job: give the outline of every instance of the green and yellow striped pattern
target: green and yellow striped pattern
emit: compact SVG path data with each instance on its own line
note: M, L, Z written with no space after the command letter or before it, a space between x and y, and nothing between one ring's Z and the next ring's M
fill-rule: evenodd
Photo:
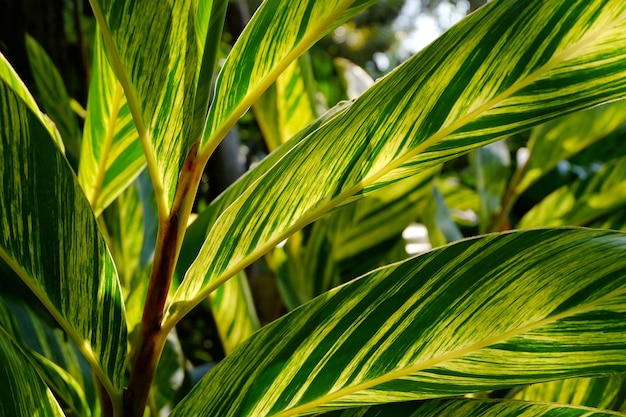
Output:
M522 130L561 114L626 95L626 3L619 0L563 0L550 2L502 0L491 3L465 19L424 50L374 85L355 101L347 104L319 125L278 150L278 155L265 164L260 172L242 180L249 186L224 210L217 210L218 217L207 232L205 243L170 305L167 327L220 284L294 232L358 193L377 189L508 134Z
M76 344L91 366L94 373L112 398L118 399L123 385L123 373L126 354L126 329L125 316L115 267L100 232L91 208L69 166L38 119L4 82L0 82L0 193L0 217L3 223L0 239L0 258L15 274L6 276L8 286L26 286Z
M78 176L82 187L89 200L96 215L100 214L104 208L111 204L139 173L144 167L146 162L132 116L122 88L108 62L100 35L97 33L94 49L94 55L83 141Z
M332 409L463 394L569 377L599 375L626 370L626 234L585 229L538 229L485 236L448 245L412 259L385 267L322 295L262 329L219 364L174 411L173 416L298 416Z

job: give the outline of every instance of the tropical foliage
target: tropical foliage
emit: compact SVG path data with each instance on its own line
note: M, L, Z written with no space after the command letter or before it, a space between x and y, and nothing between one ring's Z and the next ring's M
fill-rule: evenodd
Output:
M91 1L97 23L89 95L85 111L71 99L45 51L30 37L27 42L37 90L36 100L5 58L0 59L0 380L0 415L160 416L458 416L609 416L626 414L626 233L626 154L624 144L626 81L626 3L620 0L495 0L467 17L422 51L376 82L348 61L335 62L344 84L345 100L325 109L307 50L324 36L376 2L372 0L266 0L230 49L220 43L228 1ZM208 160L249 108L271 153L207 205L194 201ZM215 322L215 342L223 347L225 358L190 369L175 329L196 308L208 308ZM246 270L255 262L266 285L273 281L281 300L261 296ZM411 258L406 251L409 230L427 231L420 241L430 248ZM270 302L287 313L276 320L256 314Z

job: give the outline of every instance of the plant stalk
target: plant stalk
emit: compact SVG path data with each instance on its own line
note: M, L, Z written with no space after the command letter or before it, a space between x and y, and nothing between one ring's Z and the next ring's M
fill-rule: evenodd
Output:
M128 387L124 394L124 417L142 417L144 412L152 383L163 347L167 337L167 332L161 327L170 286L179 254L186 227L202 172L198 167L197 151L199 143L195 143L190 149L181 171L176 193L171 212L167 219L159 223L158 233L153 264L150 277L139 333L136 341L132 362Z

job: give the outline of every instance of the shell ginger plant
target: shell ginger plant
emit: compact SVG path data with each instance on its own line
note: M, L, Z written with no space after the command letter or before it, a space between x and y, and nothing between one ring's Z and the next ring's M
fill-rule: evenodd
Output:
M251 335L239 330L253 321L241 271L294 233L331 212L481 146L556 117L626 97L626 3L622 0L496 0L474 13L353 100L341 103L297 132L190 221L193 203L205 164L225 135L283 72L318 39L372 4L374 0L267 0L263 2L222 64L212 88L227 2L223 0L89 0L98 24L85 126L80 138L43 113L5 58L0 64L0 257L2 269L0 308L0 414L9 416L66 415L138 417L171 411L171 416L282 417L302 415L357 416L619 415L621 386L626 368L626 234L616 231L575 228L542 228L496 233L448 244L416 257L382 267L316 297ZM174 326L198 304L210 298L221 336L233 350L181 399L170 385L180 368L171 358ZM488 398L494 390L507 390L559 380L558 390L587 395L586 405L547 403L546 390L528 391L524 401ZM152 257L141 253L143 223L149 222L146 196L153 190L158 231ZM68 161L78 161L76 173Z

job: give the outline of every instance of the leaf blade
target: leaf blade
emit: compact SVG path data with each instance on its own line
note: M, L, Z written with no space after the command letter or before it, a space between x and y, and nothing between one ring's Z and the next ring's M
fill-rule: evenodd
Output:
M538 229L485 236L448 245L412 259L382 268L317 298L259 331L247 342L213 369L211 376L200 383L172 415L290 416L363 405L457 395L580 375L611 373L625 369L626 345L623 338L626 294L626 263L623 256L626 246L626 234L584 229ZM212 398L203 404L201 398Z

